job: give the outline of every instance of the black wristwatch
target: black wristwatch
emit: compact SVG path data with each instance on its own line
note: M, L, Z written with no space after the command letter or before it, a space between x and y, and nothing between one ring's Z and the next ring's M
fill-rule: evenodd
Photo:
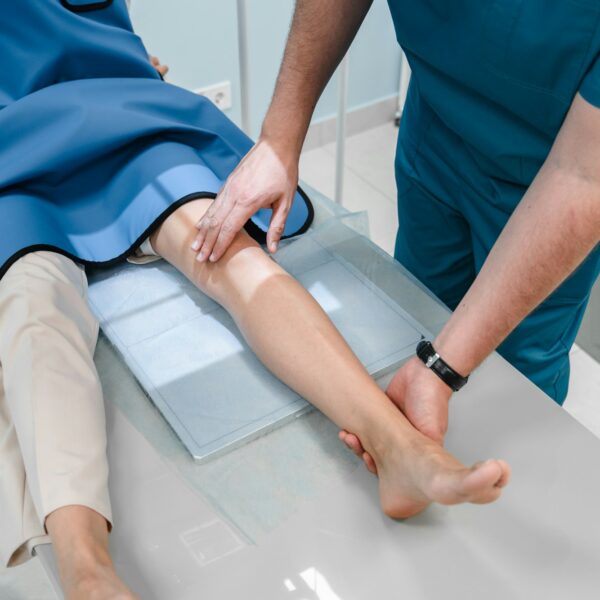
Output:
M464 377L458 373L443 360L435 350L430 341L422 340L417 346L416 353L420 360L424 363L426 367L430 369L455 392L459 391L468 381L468 376Z

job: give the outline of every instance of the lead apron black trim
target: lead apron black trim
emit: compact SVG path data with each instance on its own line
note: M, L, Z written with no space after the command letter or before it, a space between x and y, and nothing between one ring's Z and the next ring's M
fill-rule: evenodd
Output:
M217 194L205 192L188 194L172 204L155 219L153 223L149 226L127 250L120 255L108 261L91 261L79 258L71 253L53 245L41 244L26 246L9 258L0 269L0 281L14 263L27 254L40 251L47 251L60 254L83 266L96 268L113 266L124 260L134 252L151 234L160 225L179 208L190 201L201 199L215 199ZM285 239L303 234L310 228L314 219L314 208L310 199L299 186L298 191L306 203L308 214L305 224L291 236L281 236ZM266 233L250 220L243 226L250 236L260 244L266 244Z
M85 12L103 9L108 7L112 4L113 0L100 0L102 1L93 0L93 1L80 4L74 3L69 2L69 0L60 0L62 5L69 10L73 12Z

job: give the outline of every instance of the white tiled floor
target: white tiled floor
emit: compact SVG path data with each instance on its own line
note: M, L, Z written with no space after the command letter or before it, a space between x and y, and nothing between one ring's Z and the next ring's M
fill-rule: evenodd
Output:
M347 144L346 157L344 205L352 211L368 210L373 240L388 252L393 253L395 235L397 227L396 194L393 165L397 129L390 123L349 138ZM600 365L576 345L571 353L572 371L571 387L565 408L596 435L600 436ZM37 561L31 561L25 565L9 572L0 570L0 600L54 600L46 578ZM300 174L303 180L329 197L334 197L335 143L302 154Z
M344 179L344 206L352 211L368 210L372 237L383 249L392 254L398 225L396 209L396 188L393 164L397 130L391 123L373 129L361 134L348 138L346 150L346 167ZM300 178L332 199L335 191L335 160L336 144L332 143L302 154L300 165Z

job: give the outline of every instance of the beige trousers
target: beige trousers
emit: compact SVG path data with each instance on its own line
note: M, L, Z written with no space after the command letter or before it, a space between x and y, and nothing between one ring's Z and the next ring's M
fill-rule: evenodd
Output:
M67 258L53 252L34 252L18 260L0 280L0 565L11 567L27 561L36 545L51 542L45 529L45 518L58 507L76 504L87 506L102 514L112 527L112 514L108 489L105 416L101 387L93 361L98 332L98 324L87 304L87 281L83 269ZM158 258L147 239L129 262L142 264Z
M83 269L67 258L52 252L29 253L16 262L0 281L0 558L3 566L14 566L29 559L34 546L48 541L44 524L46 517L59 507L77 504L94 509L112 523L108 484L105 414L101 387L93 359L99 326L88 306L86 277Z

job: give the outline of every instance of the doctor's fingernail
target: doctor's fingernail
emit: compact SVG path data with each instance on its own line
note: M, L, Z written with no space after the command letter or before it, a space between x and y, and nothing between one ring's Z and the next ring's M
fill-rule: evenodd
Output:
M191 246L191 248L194 252L195 251L199 250L200 246L200 242L197 240L195 240Z
M201 253L196 256L196 260L199 262L204 262L204 261L206 258L205 254L203 253Z
M212 254L210 257L210 262L216 262L216 258L217 259L215 254Z

